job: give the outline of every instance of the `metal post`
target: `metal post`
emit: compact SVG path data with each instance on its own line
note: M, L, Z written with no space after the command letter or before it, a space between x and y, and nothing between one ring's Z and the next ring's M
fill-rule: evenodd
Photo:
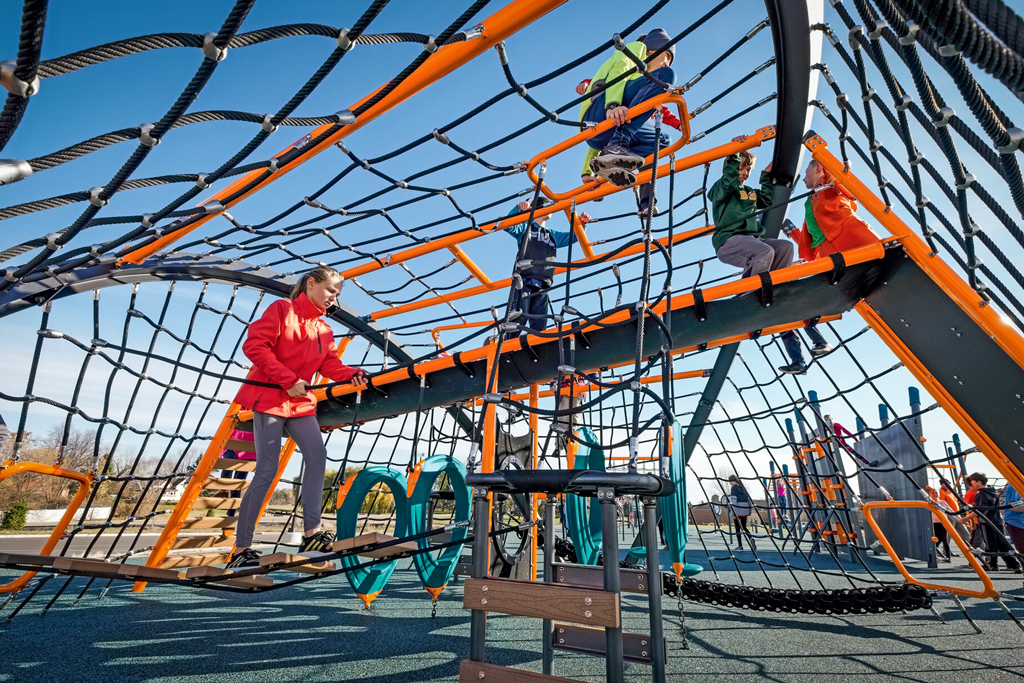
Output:
M472 577L478 579L486 577L487 573L489 501L486 488L480 487L474 489L474 510L472 566ZM486 619L486 612L482 610L471 610L470 660L481 662L485 661Z
M615 492L613 488L603 487L597 490L597 497L601 506L603 567L604 590L611 593L620 594L621 588L617 538L614 533L615 521ZM624 683L623 643L621 621L620 626L613 628L606 628L606 679L608 683ZM653 525L648 525L648 536L653 532L656 540L656 520Z
M653 672L653 682L664 683L666 676L662 607L662 590L657 531L657 498L644 498L645 536L648 577L648 590L651 648Z
M557 504L557 494L549 493L546 498L544 512L544 583L554 583L554 572L553 567L555 547L554 529L555 523L555 512ZM542 661L542 672L547 675L552 675L554 650L553 646L554 628L554 621L546 618L543 622Z

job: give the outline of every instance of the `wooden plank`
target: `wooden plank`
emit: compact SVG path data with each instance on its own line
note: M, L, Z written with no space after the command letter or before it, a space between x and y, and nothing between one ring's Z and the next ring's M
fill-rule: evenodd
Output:
M115 578L118 574L119 564L98 560L91 560L79 558L59 557L53 561L53 568L63 573L74 575L108 578Z
M219 547L233 547L235 538L226 536L202 535L191 535L189 536L178 536L171 545L171 549L193 549Z
M233 428L234 429L240 431L248 432L252 433L254 430L253 423L250 419L250 421L237 421Z
M236 452L255 452L254 442L249 440L232 439L228 439L224 445L225 450L232 450Z
M331 547L334 552L357 550L356 555L368 558L380 558L418 550L417 542L404 542L383 548L367 551L358 551L358 549L396 540L396 537L379 533L372 533L336 541Z
M239 509L241 502L241 498L202 497L196 499L193 509L198 510L207 510L211 509L224 510Z
M243 491L249 486L250 482L246 480L232 478L210 477L205 483L203 489L209 490Z
M181 579L185 578L185 572L153 567L148 567L144 565L128 564L124 564L119 567L118 572L119 576L134 581L138 580L151 581Z
M576 680L536 672L469 660L464 660L460 663L459 672L459 683L521 683L580 683Z
M237 578L227 578L210 582L214 583L234 586L239 587L267 587L273 584L273 579L267 576L261 575L251 575ZM225 574L231 574L233 572L222 567L204 566L197 566L187 570L185 574L186 578L196 578L208 576L219 576Z
M561 563L554 563L554 569L555 583L580 587L603 589L604 584L603 573L603 567L585 565ZM647 570L620 569L621 592L647 594L648 574Z
M25 554L9 553L0 553L0 565L11 564L42 566L52 566L54 561L60 556L45 556Z
M565 623L555 623L553 633L553 647L557 649L604 657L606 652L606 631L601 628L596 628ZM645 634L623 633L623 660L651 665L653 658L650 637ZM667 653L667 643L664 651Z
M246 460L227 458L219 458L212 469L217 470L242 471L251 472L255 471L256 462L252 460Z
M234 529L237 523L237 517L190 517L183 520L181 527L183 529Z
M336 565L331 561L321 561L319 562L291 567L287 568L286 571L309 574L317 574L336 569ZM286 553L281 552L263 556L260 557L259 566L270 566L307 559L305 556Z
M599 590L533 582L494 578L470 579L465 580L463 604L465 608L497 612L512 615L556 620L602 627L616 627L620 625L619 595Z
M194 567L222 564L226 564L230 558L230 553L212 553L200 554L184 554L172 555L166 558L161 564L161 568L168 569Z

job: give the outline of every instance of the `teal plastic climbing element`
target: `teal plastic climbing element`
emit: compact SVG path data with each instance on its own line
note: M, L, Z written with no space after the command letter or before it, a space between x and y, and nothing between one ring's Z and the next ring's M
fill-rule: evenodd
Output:
M446 475L453 491L455 501L454 522L469 520L471 506L470 491L465 481L467 471L462 463L439 453L423 461L413 490L409 497L409 512L412 535L427 531L428 512L431 491L435 483L442 474ZM436 559L428 552L414 555L415 567L427 590L443 588L451 578L464 546L460 543L445 548ZM468 530L465 526L452 530L451 542L461 542L465 540ZM423 538L416 541L421 549L429 549L429 538Z
M338 538L347 538L356 536L358 520L363 501L376 486L382 485L389 489L395 501L396 521L395 536L400 538L406 536L410 527L410 507L406 499L406 477L396 470L382 466L370 466L360 471L355 477L337 513ZM354 569L345 574L356 593L368 604L384 587L396 567L397 559L380 564ZM342 565L350 568L366 561L358 557L349 556L340 558Z
M675 491L671 496L658 498L659 516L663 524L670 567L662 567L662 570L671 570L679 577L696 575L703 571L703 566L685 563L685 552L688 535L688 509L686 497L686 481L683 442L683 427L676 421L672 427L673 435L671 456L669 462L669 478L675 485ZM628 560L635 565L646 558L646 551L642 532L636 538L628 554Z
M569 534L574 546L578 564L596 565L601 552L602 540L600 506L595 498L584 497L573 494L566 494L566 518ZM583 426L577 431L578 448L574 465L574 470L595 470L606 471L604 454L603 450L586 445L587 443L598 444L597 436L588 428Z

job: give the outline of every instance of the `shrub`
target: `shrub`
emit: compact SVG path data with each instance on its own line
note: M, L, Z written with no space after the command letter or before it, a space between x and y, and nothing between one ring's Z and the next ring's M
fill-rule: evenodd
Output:
M6 513L3 515L3 519L0 523L0 530L15 531L22 530L25 526L29 509L26 499L19 499L13 503Z

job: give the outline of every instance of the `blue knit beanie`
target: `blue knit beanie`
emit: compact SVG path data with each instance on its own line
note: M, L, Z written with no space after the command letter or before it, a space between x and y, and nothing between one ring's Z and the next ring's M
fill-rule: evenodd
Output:
M669 43L671 39L667 32L661 28L657 28L652 30L645 35L641 36L640 39L646 46L649 54L653 53L660 49ZM673 44L668 48L668 52L672 55L672 63L674 63L675 55L675 45Z

